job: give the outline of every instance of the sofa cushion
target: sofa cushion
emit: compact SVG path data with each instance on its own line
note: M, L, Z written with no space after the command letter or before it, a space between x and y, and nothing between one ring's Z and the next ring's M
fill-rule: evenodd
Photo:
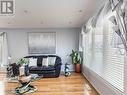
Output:
M29 69L29 70L42 71L51 71L56 69L52 66L47 66L49 67L45 66L39 67L35 66L31 66Z
M48 65L50 66L54 66L55 65L56 57L48 57Z
M29 66L37 66L37 58L29 58Z
M43 58L42 62L42 66L48 66L48 56L47 58Z

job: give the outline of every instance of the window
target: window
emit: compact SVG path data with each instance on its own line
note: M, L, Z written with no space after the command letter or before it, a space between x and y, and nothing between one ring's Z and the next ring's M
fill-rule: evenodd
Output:
M124 61L125 53L123 44L120 37L115 33L113 29L112 30L113 24L108 20L108 16L106 19L105 17L105 21L99 22L99 23L96 27L91 29L89 33L84 34L84 39L83 39L85 43L84 42L84 47L83 51L85 56L84 55L85 66L89 67L88 68L96 73L106 81L109 85L122 93L124 92Z

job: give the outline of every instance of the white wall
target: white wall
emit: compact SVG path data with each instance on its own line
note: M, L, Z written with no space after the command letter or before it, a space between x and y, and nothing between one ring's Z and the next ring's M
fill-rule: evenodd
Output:
M12 59L11 61L13 62L17 62L19 58L29 55L28 52L28 40L27 33L30 32L56 32L57 45L55 46L57 47L56 54L62 58L62 61L64 65L66 61L67 62L71 63L71 62L70 58L67 58L66 55L70 54L72 49L76 49L76 50L78 49L78 45L79 35L80 29L5 29L7 30L3 30L1 31L7 32L8 42L9 51L9 55L10 55ZM62 66L62 70L64 70L64 66ZM71 66L71 70L73 70L73 66Z

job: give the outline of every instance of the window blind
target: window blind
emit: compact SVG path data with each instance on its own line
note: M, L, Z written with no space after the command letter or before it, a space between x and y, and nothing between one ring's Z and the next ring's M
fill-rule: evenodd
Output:
M119 91L123 93L124 91L124 49L123 44L120 38L114 31L112 28L112 23L106 21L106 22L102 24L103 26L103 28L100 27L102 26L96 27L97 28L91 30L89 33L85 34L85 38L83 39L85 43L84 44L85 46L83 50L84 50L84 55L85 65L93 71L95 72L106 81L114 88Z
M103 76L105 80L106 80L112 85L119 90L123 92L124 90L124 84L123 86L124 82L124 47L120 37L118 36L112 28L112 23L108 22L106 23L109 23L105 25L105 27L107 30L107 32L105 32L105 40L104 38L105 42L104 40L105 45L104 50L104 74Z

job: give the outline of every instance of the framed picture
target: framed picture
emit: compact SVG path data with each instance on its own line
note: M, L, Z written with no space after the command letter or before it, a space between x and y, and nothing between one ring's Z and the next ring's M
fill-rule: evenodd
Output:
M28 35L28 48L29 54L56 54L56 32L29 32Z

